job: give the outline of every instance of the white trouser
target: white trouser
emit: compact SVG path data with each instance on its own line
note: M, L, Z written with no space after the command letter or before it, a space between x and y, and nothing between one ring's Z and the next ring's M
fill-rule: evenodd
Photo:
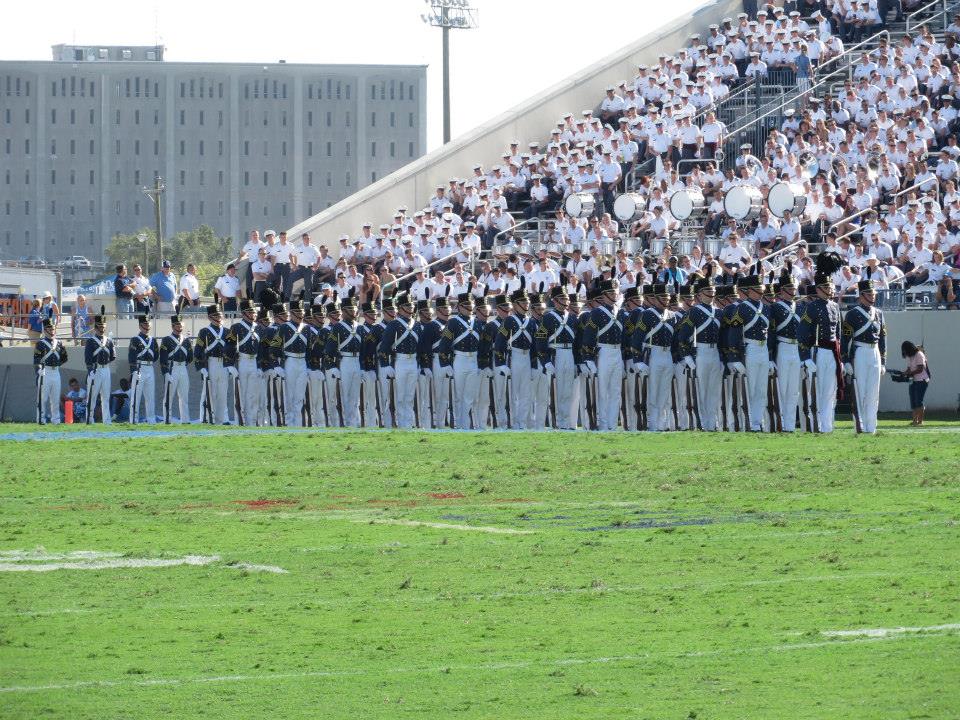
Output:
M496 415L497 428L501 430L508 428L507 415L507 404L506 399L507 379L494 369L493 385L494 401L494 406L493 410Z
M39 401L40 411L40 422L45 423L45 414L49 411L50 423L59 425L61 421L60 412L60 402L61 380L59 367L44 366L41 371L42 376Z
M432 380L433 384L434 418L435 428L440 428L449 427L450 423L450 387L451 383L450 379L443 376L439 359L435 354L433 361L432 370L433 376Z
M688 414L687 389L687 378L685 372L685 366L681 363L674 363L674 392L676 397L677 419L677 430L690 430L690 419Z
M307 369L307 387L309 395L310 419L313 427L325 427L327 423L324 413L324 392L323 371L314 369Z
M576 404L575 413L579 413L579 419L582 429L587 430L591 427L587 410L587 397L588 385L591 381L588 375L584 374L577 375L575 392L576 398Z
M398 355L395 364L394 399L398 428L409 429L414 426L414 397L417 390L420 375L416 357L406 357ZM420 402L419 409L422 424L425 421L428 428L430 423L426 418L428 412L428 406Z
M745 358L748 405L751 431L762 431L767 408L767 392L769 373L769 356L766 344L759 344L745 339Z
M648 430L653 431L669 430L672 424L667 414L671 412L671 390L673 378L673 363L671 349L653 345L650 350L650 358L648 363L650 370L648 382Z
M229 374L224 366L221 358L209 357L207 361L208 377L210 395L209 400L213 415L211 424L223 424L229 422L228 406L227 402L228 398Z
M492 379L485 375L490 370L478 370L479 381L478 384L477 401L474 411L474 423L476 429L488 429L491 425L489 416L491 408L490 400L491 394L490 390Z
M777 379L782 426L784 432L792 432L796 430L797 409L800 401L801 365L797 344L780 343L777 348Z
M259 406L261 394L256 358L240 354L237 363L238 378L240 390L240 405L244 426L256 426L259 412Z
M370 370L362 372L362 401L365 427L370 428L374 428L379 427L378 420L378 380L376 371ZM379 407L382 407L382 402Z
M292 427L298 427L302 425L302 413L305 397L307 381L306 363L304 358L287 357L284 362L285 384L285 395L284 400L286 413L285 418L286 425Z
M572 429L576 427L577 386L576 367L571 349L558 348L555 352L554 364L556 373L555 382L555 398L557 426L560 429Z
M868 346L856 346L853 361L854 372L853 387L848 390L856 392L856 401L860 416L862 429L866 433L875 433L877 428L877 418L879 403L880 374L881 362L879 350L876 345Z
M323 389L326 399L328 414L328 427L340 427L342 419L346 418L341 418L342 402L342 390L341 393L341 408L338 410L337 397L337 381L326 373L323 383Z
M155 372L152 364L143 364L140 369L139 376L136 380L135 393L130 418L130 422L138 422L140 416L139 412L142 399L145 412L145 419L148 424L156 424L155 391ZM136 376L136 370L133 375Z
M93 423L98 395L100 400L103 424L111 424L110 392L111 388L111 374L109 366L97 365L92 374L93 378L88 399L87 423Z
M417 407L417 412L414 419L419 421L417 426L422 429L429 429L435 426L435 420L437 400L435 396L435 390L433 381L431 377L418 370L416 387Z
M531 371L531 390L530 394L531 412L529 429L542 430L550 424L549 411L550 385L551 379L540 367Z
M264 410L263 417L265 426L276 426L278 410L276 406L276 399L275 390L279 393L282 382L279 378L271 377L271 372L264 372L262 388L264 397L262 405Z
M624 388L625 396L624 400L626 407L626 425L625 430L636 431L638 426L638 420L636 408L637 386L640 377L635 373L627 373L624 383Z
M716 431L720 426L720 402L722 386L723 368L717 348L698 344L696 358L697 385L699 409L702 428L706 431Z
M522 430L528 428L531 423L531 401L530 396L532 375L530 361L530 351L521 349L511 348L511 385L510 392L512 429Z
M164 378L164 403L165 423L174 422L173 411L177 409L176 423L181 424L190 422L189 409L189 374L185 363L173 363L171 370Z
M837 389L836 362L832 350L817 347L814 351L816 355L815 360L817 369L816 378L817 394L816 398L818 411L820 433L833 432Z
M390 389L392 382L381 374L378 376L380 392L381 415L384 428L392 428L394 421L390 405Z
M622 383L624 372L624 366L620 345L606 345L600 344L598 349L597 366L597 416L598 430L616 430L621 409Z
M343 410L345 427L360 427L360 414L359 410L360 396L360 387L363 373L360 368L359 357L342 357L340 363L341 380L340 378L341 400Z
M455 427L459 429L471 429L471 412L476 411L474 419L477 428L481 427L482 420L479 416L478 401L478 396L480 389L480 375L477 365L476 355L466 355L455 353L453 361L454 385L454 407Z

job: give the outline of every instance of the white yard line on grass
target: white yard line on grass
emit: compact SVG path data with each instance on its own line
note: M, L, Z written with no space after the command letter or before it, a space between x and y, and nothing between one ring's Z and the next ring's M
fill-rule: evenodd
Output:
M178 558L117 558L97 560L87 560L67 562L46 562L37 564L25 563L12 563L0 562L0 572L47 572L59 570L96 570L126 568L138 569L143 568L163 568L187 565L192 566L200 566L209 565L220 560L219 556L207 556L189 555Z
M473 531L495 534L521 535L534 534L534 530L524 530L504 527L482 526L440 522L411 520L379 517L367 512L328 512L306 511L296 513L280 511L268 511L255 516L259 518L309 520L330 520L351 522L361 524L394 525L412 527L426 527L444 530ZM253 516L238 509L237 511L220 511L215 514L219 516L248 518Z
M822 631L821 634L826 637L860 637L883 638L897 635L923 633L934 633L941 634L945 632L960 630L960 622L947 624L928 626L880 628L870 628Z
M255 564L243 562L229 563L228 567L247 570L253 572L265 572L275 574L288 574L288 571L280 567L272 565Z
M501 527L483 526L475 526L449 523L380 518L372 519L356 519L352 522L362 523L394 525L414 527L426 527L445 530L472 531L499 534L524 535L531 534L535 531Z
M559 667L646 661L653 659L695 658L733 655L774 653L827 648L844 648L850 646L895 641L910 638L935 638L945 634L928 633L924 634L899 634L880 637L862 637L845 640L841 639L816 642L794 643L699 651L650 653L590 658L563 658L452 665L341 670L322 670L292 673L242 674L144 679L109 679L33 685L19 685L0 687L0 693L19 693L123 687L147 688L161 686L182 686L196 684L249 683L308 679L412 674L432 676L445 671L476 672L524 669L534 667Z
M40 546L32 550L10 550L0 551L0 561L21 562L28 561L45 562L54 560L87 561L105 558L113 558L122 557L123 553L115 552L89 551L75 551L63 553L50 553Z

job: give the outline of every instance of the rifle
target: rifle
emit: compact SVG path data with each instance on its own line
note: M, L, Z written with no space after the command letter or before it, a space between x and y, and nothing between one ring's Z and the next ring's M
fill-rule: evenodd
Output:
M202 378L201 399L200 397L201 411L201 422L205 424L213 424L212 408L210 399L209 376Z
M737 374L734 372L730 372L730 376L727 385L729 386L731 398L731 409L733 418L734 432L741 432L741 427L740 416L737 405Z
M812 432L812 421L810 413L809 396L809 390L807 372L805 368L802 370L801 385L802 408L803 418L803 427L806 432Z
M744 432L749 432L751 428L746 382L746 375L742 374L739 383L740 391L741 405L744 418Z
M359 397L359 406L361 427L367 428L366 427L365 407L364 409L365 402L364 383L361 379Z
M505 377L505 399L506 403L505 407L507 419L507 429L512 428L513 422L512 423L511 402L511 391L510 391L512 382L511 377Z
M42 399L43 387L43 383L45 375L45 370L42 364L37 369L36 388L36 422L41 425L45 424L44 419L43 403Z
M283 427L285 424L285 402L283 396L282 378L275 376L270 380L270 387L267 392L272 391L273 397L273 407L276 427Z
M320 382L321 404L324 417L324 423L325 427L330 427L328 406L325 383L325 379Z
M302 422L305 427L313 427L312 408L312 400L308 381L305 391L305 396L303 408L303 418Z
M342 429L344 426L344 417L342 401L341 386L341 379L337 377L335 391L336 403L339 419L339 425Z
M698 377L695 369L688 369L688 379L689 391L692 401L693 415L696 425L696 429L701 431L703 430L702 421L699 408Z
M641 380L640 388L641 418L640 419L643 429L649 429L648 407L648 376L644 375Z
M769 377L768 384L768 398L772 407L771 432L783 433L782 414L779 396L779 386L778 373L775 371L773 375Z
M852 386L851 401L851 409L854 421L856 435L863 432L862 420L860 414L860 403L858 397L857 385L855 381L855 377L851 374L850 379L850 385Z
M131 399L130 418L129 422L133 425L137 425L137 416L139 408L139 403L138 392L140 389L141 371L139 362L137 362L131 377L132 380L130 393Z
M164 376L164 414L165 424L170 425L170 397L171 377L171 373L166 373Z
M97 400L91 396L94 383L94 371L88 371L87 381L86 385L87 411L86 424L91 424L95 413Z
M241 390L238 376L234 378L234 402L237 421L238 426L245 426L243 414Z
M624 430L628 430L628 415L626 395L627 395L627 385L626 378L622 378L621 383L621 406L620 410L622 426Z
M425 379L427 379L430 416L430 425L431 429L436 429L437 427L435 420L435 407L434 403L433 380L432 376Z
M596 425L595 408L594 404L595 400L592 395L592 385L589 371L587 371L585 379L586 406L588 430L596 430Z
M496 410L493 378L491 376L488 380L489 404L492 421L492 425L494 429L498 429L497 413Z
M554 375L551 375L549 379L550 386L549 389L549 409L552 428L556 430L558 426L557 423L556 398L556 380Z
M373 389L375 397L375 403L377 419L377 428L383 428L384 426L381 407L380 391L379 384L379 378L375 374L373 384Z
M272 386L272 378L267 378L265 387L266 391L266 409L267 423L271 426L273 426L275 422L273 412L273 400L271 388Z
M449 378L448 397L448 403L449 407L448 411L449 415L449 428L454 429L455 425L454 402L454 395L455 387L453 378Z
M640 375L633 384L634 388L633 399L634 410L637 420L638 430L646 430L645 426L642 422L643 409L641 403L641 387L643 379Z
M595 375L591 375L588 381L592 386L593 404L593 409L594 413L593 420L593 430L599 430L598 418L597 415L598 395L597 380Z
M816 376L814 373L810 379L811 411L813 427L813 433L820 433L820 428L817 401L817 393Z
M395 382L394 378L389 378L389 406L391 414L393 430L397 428L397 421L395 399ZM414 393L415 399L416 402L416 393Z
M670 380L671 384L670 388L671 396L671 408L674 425L674 429L679 430L679 418L677 404L676 381L672 371Z

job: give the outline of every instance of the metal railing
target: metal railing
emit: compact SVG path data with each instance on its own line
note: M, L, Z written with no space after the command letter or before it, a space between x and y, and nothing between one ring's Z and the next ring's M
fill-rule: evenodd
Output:
M503 239L508 236L518 236L522 238L527 239L535 235L538 239L542 237L543 227L543 220L538 216L534 218L528 218L516 223L510 228L497 232L494 236L492 246L496 247L503 244ZM536 223L536 229L532 230L528 227Z
M486 251L481 250L477 251L471 248L457 248L457 251L440 258L435 259L428 263L424 266L413 270L385 283L381 287L381 297L385 295L386 288L395 288L399 287L400 283L415 277L420 272L427 274L427 270L440 264L458 262L456 258L464 249L467 250L469 258L466 263L474 264Z
M947 0L931 0L933 1L919 8L905 17L905 31L909 33L917 29L938 18L942 18L942 26L941 30L945 31L949 23L947 16L950 5ZM929 12L936 10L937 7L942 7L940 11L929 17L924 17Z
M898 198L908 193L918 189L931 183L935 183L938 200L940 195L940 184L938 179L934 177L922 181L899 191L889 198L888 203L895 201ZM836 229L852 221L869 213L877 210L873 205L862 210L840 219L828 227L827 232L832 232ZM857 227L841 236L837 238L837 242L861 231L861 228Z

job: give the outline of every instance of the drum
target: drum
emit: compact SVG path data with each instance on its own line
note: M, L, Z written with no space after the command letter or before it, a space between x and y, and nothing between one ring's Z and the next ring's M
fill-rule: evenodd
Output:
M684 188L672 194L669 201L669 209L674 218L678 220L683 221L694 216L698 216L706 211L706 203L702 192L696 188Z
M807 202L807 196L805 190L801 185L783 182L778 182L771 187L767 199L769 210L776 216L782 218L785 211L790 211L795 218L804 212Z
M704 254L709 254L715 258L717 257L724 244L723 240L717 237L708 237L704 239L703 247Z
M621 246L624 252L628 255L632 256L640 252L641 248L641 242L639 238L635 237L625 237L622 241Z
M673 245L674 253L679 256L682 255L690 255L696 242L693 238L689 239L685 239L675 240Z
M650 240L650 253L658 257L663 254L664 250L669 242L667 238L654 238Z
M637 193L625 193L618 196L614 203L614 213L618 220L625 223L633 222L639 219L643 214L646 208L646 199L641 195Z
M763 207L763 195L757 188L747 185L742 185L734 187L727 191L723 201L725 213L730 217L740 221L752 220L758 217Z
M567 197L564 204L564 208L567 214L572 217L581 218L588 217L593 214L595 200L593 195L589 193L573 193Z

